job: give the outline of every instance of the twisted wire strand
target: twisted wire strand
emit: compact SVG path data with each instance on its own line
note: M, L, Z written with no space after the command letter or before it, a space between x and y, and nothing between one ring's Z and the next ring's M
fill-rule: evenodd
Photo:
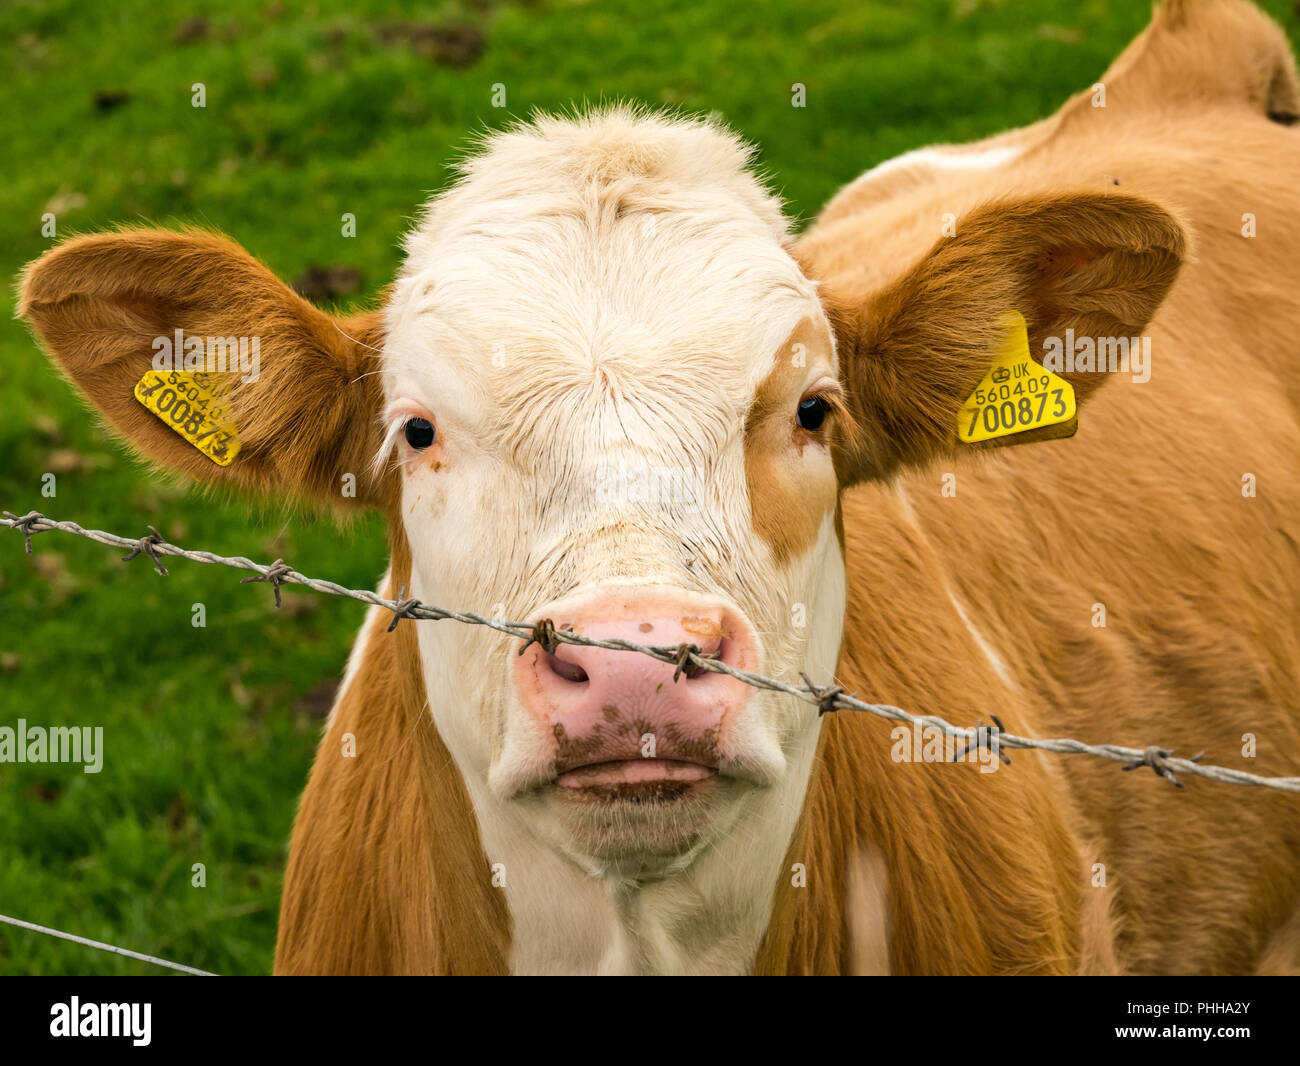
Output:
M17 927L141 961L196 976L216 976L215 974L185 965L120 947L0 914L0 922Z
M976 747L1028 749L1071 755L1083 755L1124 763L1127 770L1145 766L1181 788L1177 775L1199 777L1223 783L1300 793L1300 777L1271 777L1199 762L1200 756L1185 759L1156 744L1140 749L1112 744L1089 744L1072 738L1033 738L1016 735L996 727L959 727L936 715L916 715L892 705L869 703L844 693L836 686L817 686L805 677L802 685L735 668L687 646L644 645L621 639L592 639L567 630L557 630L547 622L547 641L643 654L662 662L728 675L754 688L784 693L819 707L822 712L849 710L871 714L887 720L939 731ZM98 530L88 530L74 522L56 521L34 511L20 517L6 510L0 524L26 534L30 553L30 535L52 531L71 534L137 554L149 554L161 572L165 573L156 556L177 557L200 563L224 566L253 572L255 581L270 581L277 589L280 584L300 585L325 594L345 597L392 611L395 619L452 620L465 624L483 626L527 642L539 640L539 624L510 621L424 604L416 600L389 600L370 590L350 589L328 580L307 577L278 561L268 566L241 556L227 557L200 550L188 550L167 542L154 531L147 537L133 539Z

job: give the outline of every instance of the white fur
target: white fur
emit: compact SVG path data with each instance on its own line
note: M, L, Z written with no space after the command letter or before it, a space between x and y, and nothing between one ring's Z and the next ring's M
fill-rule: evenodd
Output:
M963 605L951 587L947 587L945 590L956 612L986 659L990 664L1001 681L1009 688L1017 687L1007 668L1004 660L970 619Z
M865 172L847 186L845 191L851 190L869 182L904 169L911 169L945 172L958 171L983 171L997 169L1018 157L1023 149L1017 145L1002 145L974 150L967 150L937 147L930 147L912 150L879 164Z
M369 644L370 625L378 613L384 609L376 605L371 605L364 614L363 621L351 650L342 679L336 691L334 704L325 723L325 732L328 733L335 714L349 686L355 678L366 655ZM391 567L378 582L377 591L380 596L387 596L391 593L388 587L391 574Z
M943 579L944 589L954 609L976 644L1000 680L1009 688L1016 689L1016 684L1009 671L1004 660L979 629L972 622L963 604L947 580ZM908 522L921 536L925 535L906 490L900 482L894 482L892 487L900 503L901 508Z
M413 553L412 596L505 617L534 618L544 606L618 585L668 585L740 610L758 635L760 670L782 676L830 677L836 663L844 608L844 572L832 520L834 494L807 502L827 513L815 547L782 567L754 528L745 470L745 415L797 324L808 318L825 334L825 354L808 357L807 384L835 373L829 332L814 290L791 259L780 203L748 172L750 150L715 125L618 109L566 120L549 118L491 137L405 241L407 260L388 306L384 380L389 403L417 403L436 419L441 465L406 464L401 509ZM768 917L771 895L801 807L818 734L817 710L788 696L757 692L736 719L732 742L757 768L759 783L736 794L696 848L653 876L628 875L571 847L546 794L518 789L551 755L552 740L520 709L509 668L517 642L476 628L427 625L417 631L434 721L468 785L489 862L504 864L516 972L742 972L751 964ZM690 471L693 503L598 500L591 490L609 465ZM824 447L789 454L814 484L834 484ZM807 605L809 624L800 630L791 620L794 602ZM789 396L791 432L799 393Z

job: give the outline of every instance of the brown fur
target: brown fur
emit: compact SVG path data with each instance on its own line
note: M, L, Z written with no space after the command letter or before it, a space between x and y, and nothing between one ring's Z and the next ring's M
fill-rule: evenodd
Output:
M277 974L365 973L505 974L510 934L503 893L493 888L466 790L427 710L413 624L402 623L390 634L386 615L370 620L368 654L338 703L322 742L295 823L290 863L286 874L276 956ZM410 553L396 523L388 595L409 582ZM355 736L356 757L343 757L344 736Z
M18 312L29 320L61 369L117 431L150 459L203 481L261 491L286 491L341 510L352 504L387 504L392 480L375 482L369 475L371 461L380 444L381 391L377 354L384 333L380 311L336 319L300 298L239 246L211 233L130 229L69 239L31 265L22 278ZM215 464L161 422L132 396L133 385L151 368L153 338L172 335L177 328L192 336L259 336L262 368L258 381L236 384L228 402L242 447L237 461L226 467ZM357 475L357 496L343 496L344 473Z
M1105 77L1111 104L1098 114L1081 95L1051 119L996 139L1025 153L999 173L932 176L909 170L838 197L800 246L800 259L825 285L863 443L840 450L842 523L850 601L839 681L862 696L969 724L996 712L1013 732L1208 751L1212 761L1273 775L1300 772L1300 503L1300 366L1292 343L1300 324L1299 140L1276 121L1297 113L1293 63L1280 32L1244 2L1171 2ZM1300 804L1291 796L1195 781L1185 790L1090 759L1012 752L1012 766L981 775L976 766L893 763L889 722L841 711L825 722L803 815L775 884L773 917L755 963L756 973L1288 972L1300 969ZM426 710L412 624L373 619L363 665L339 701L296 820L277 954L278 972L504 972L509 950L508 914L491 880L465 790ZM371 360L232 245L207 236L128 233L76 240L45 256L26 275L21 306L67 373L145 454L204 478L226 478L128 397L154 332L236 333L257 314L268 375L246 417L249 478L335 499L339 469L361 471L378 402L359 374ZM1077 438L1023 448L953 453L952 415L983 372L995 314L1010 306L1026 313L1035 354L1044 335L1071 325L1084 334L1151 333L1156 366L1148 385L1076 380L1084 404ZM399 520L392 515L395 586L411 568ZM952 606L952 596L1005 665L1005 680ZM958 214L958 236L935 244L938 218ZM1240 237L1241 212L1259 213L1259 237ZM1242 473L1258 475L1259 498L1241 497ZM1239 757L1244 732L1257 736L1259 758ZM957 497L939 494L942 473L957 473ZM356 735L357 758L340 757L343 733ZM1108 627L1091 626L1093 603L1106 604ZM791 864L807 868L807 887L790 884ZM364 496L393 506L382 482ZM1093 887L1094 863L1105 864L1105 887Z
M1002 309L1018 309L1027 320L1031 352L1041 353L1041 340L1072 328L1082 336L1130 336L1140 333L1171 286L1184 256L1185 236L1177 220L1151 202L1127 196L1069 191L983 204L960 220L955 237L941 238L904 277L873 293L861 288L861 272L846 267L827 271L826 260L838 266L846 256L841 241L855 220L846 217L826 231L816 226L800 250L808 272L825 280L825 300L840 339L842 374L863 432L857 449L842 454L838 465L842 483L891 476L901 464L917 462L953 446L957 414L988 369ZM1096 375L1065 375L1081 403L1100 380Z
M798 325L778 354L773 370L757 389L745 425L745 471L754 531L768 544L782 566L812 549L826 515L836 506L836 481L828 476L823 485L811 484L802 466L791 460L789 442L793 433L797 449L837 444L853 431L844 418L829 417L815 436L797 427L789 414L800 399L799 391L811 368L823 362L831 369L831 342L825 328L806 320Z
M1089 211L1126 199L1164 204L1189 227L1196 250L1150 323L1154 370L1150 383L1111 382L1087 399L1076 439L922 464L899 482L914 521L889 486L866 484L842 497L851 588L840 682L873 698L967 722L996 711L1013 731L1143 746L1155 741L1262 774L1295 774L1300 767L1300 635L1300 507L1291 488L1300 476L1299 367L1291 340L1300 324L1300 222L1293 176L1300 171L1300 139L1266 115L1294 92L1293 64L1280 31L1246 3L1173 4L1101 79L1124 108L1093 113L1072 100L1062 121L1035 127L1021 158L997 173L947 174L817 223L801 244L800 257L831 291L859 294L868 322L904 315L968 322L971 286L990 285L992 312L1006 292L977 273L914 313L878 264L919 263L910 276L933 270L930 235L944 210L958 213L958 243L988 202L1096 181ZM1069 970L1182 973L1275 972L1300 969L1300 806L1290 796L1195 782L1183 791L1095 760L1013 753L1013 765L983 779L971 768L890 764L885 723L839 715L826 727L803 830L789 857L810 856L809 890L777 889L777 911L759 965L824 973L843 964L843 928L830 919L853 848L862 839L882 847L888 868L893 972ZM882 398L899 357L859 320L840 314L851 382L869 432L887 410L916 411ZM1152 240L1119 239L1133 257L1106 297L1132 303L1135 278L1165 278L1182 247L1177 231L1148 208L1137 212ZM937 359L964 359L966 337L899 329L922 373ZM1013 684L1001 682L950 606L949 588L1006 665ZM1148 318L1168 286L1163 281L1128 310L1102 309L1123 323ZM928 412L937 448L968 377ZM1024 230L1023 239L1072 244L1080 232L1062 215L1056 226ZM1269 220L1253 240L1240 235L1245 210ZM907 451L877 449L874 469L905 461ZM1242 498L1241 476L1258 476L1259 498ZM1243 733L1258 737L1258 759L1242 758ZM957 497L940 495L943 473L957 473ZM1030 298L1031 352L1041 353L1041 337ZM1114 335L1134 331L1089 323L1079 333ZM1092 627L1092 604L1106 604L1108 627ZM1091 888L1093 862L1106 866L1106 888ZM1036 316L1056 333L1066 324L1050 313Z

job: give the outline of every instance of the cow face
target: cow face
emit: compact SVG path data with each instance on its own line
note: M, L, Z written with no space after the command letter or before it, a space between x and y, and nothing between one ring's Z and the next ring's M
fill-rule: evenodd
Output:
M712 127L614 113L581 124L550 123L497 138L407 240L407 263L389 301L383 360L386 431L379 459L400 471L400 515L413 555L412 594L428 602L461 604L501 618L549 621L587 636L661 645L691 644L735 667L797 678L800 669L832 673L843 610L843 573L834 520L838 493L831 451L848 426L832 336L815 289L790 257L779 206L745 171L746 152ZM632 653L566 645L527 647L483 631L424 625L419 634L431 709L479 804L512 807L531 827L578 860L638 875L682 862L731 822L749 790L771 787L812 750L818 714L806 704L707 671L692 676Z
M690 644L732 666L785 678L833 676L843 614L845 581L836 530L838 490L952 452L956 414L988 368L1004 311L1020 310L1034 336L1046 329L1128 336L1139 333L1170 286L1184 254L1184 231L1166 210L1136 197L1059 189L976 205L902 273L863 270L877 282L816 286L795 265L778 205L747 170L748 151L712 125L616 110L580 119L546 120L494 137L406 241L406 262L383 311L337 319L305 303L235 244L205 233L137 230L75 238L41 257L24 275L20 305L62 369L145 456L204 480L345 506L374 505L389 513L408 596L509 619L550 622L588 636L670 646ZM764 870L785 846L801 805L819 725L815 707L711 672L692 676L633 653L567 645L527 646L483 628L419 622L419 666L430 710L469 787L489 855L540 839L551 856L618 879L651 879L687 869L703 849L726 834L740 863L762 839ZM135 387L150 371L158 337L257 338L260 373L228 382L223 404L241 444L232 462L220 466L136 400ZM1074 381L1081 403L1096 381Z

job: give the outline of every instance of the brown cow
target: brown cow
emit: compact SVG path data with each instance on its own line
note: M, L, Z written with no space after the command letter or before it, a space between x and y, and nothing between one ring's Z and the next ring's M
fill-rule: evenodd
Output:
M1290 327L1300 328L1299 110L1293 60L1280 30L1243 1L1170 2L1104 77L1050 119L974 146L910 152L846 187L795 248L775 198L750 174L748 150L717 126L619 108L494 134L408 238L406 262L381 311L336 320L301 301L242 250L210 234L133 231L77 238L41 257L25 276L20 307L67 375L145 456L208 481L386 511L393 547L384 593L662 644L693 643L727 663L795 680L801 669L870 698L969 725L995 714L1015 733L1143 746L1156 740L1268 775L1300 770L1300 422L1300 371ZM888 721L816 708L706 671L674 682L672 667L627 652L531 645L451 622L399 624L373 610L357 643L296 821L275 963L279 972L1205 973L1300 969L1300 806L1294 797L1198 781L1183 791L1108 763L1035 753L943 764ZM260 340L261 370L225 385L223 419L240 451L216 455L164 423L151 356L173 333ZM1013 398L998 449L970 443L990 371L1009 339L1007 311L1024 317L1029 356L1058 375L1050 418Z

